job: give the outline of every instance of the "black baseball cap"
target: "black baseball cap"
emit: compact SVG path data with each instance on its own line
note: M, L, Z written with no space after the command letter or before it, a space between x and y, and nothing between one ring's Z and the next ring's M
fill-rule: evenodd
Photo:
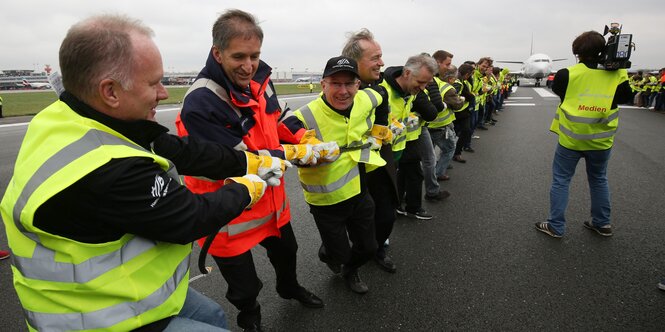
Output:
M350 72L359 78L357 62L354 59L343 56L337 56L339 57L334 57L328 60L322 76L324 78L339 72L346 71Z

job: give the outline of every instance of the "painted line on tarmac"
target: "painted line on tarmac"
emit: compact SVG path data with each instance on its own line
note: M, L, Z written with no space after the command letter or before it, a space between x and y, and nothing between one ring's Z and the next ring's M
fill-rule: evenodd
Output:
M504 106L535 106L535 103L504 103Z
M518 100L533 99L533 97L514 97L512 96L504 100L506 101L506 102L510 100Z
M542 97L558 97L558 96L549 91L544 88L534 88L533 90L537 93Z

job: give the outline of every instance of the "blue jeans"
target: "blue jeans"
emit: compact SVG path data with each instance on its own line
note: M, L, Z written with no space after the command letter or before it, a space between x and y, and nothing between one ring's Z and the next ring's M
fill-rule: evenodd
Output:
M568 202L570 182L574 174L578 162L581 158L585 158L586 169L590 192L592 224L598 227L610 224L610 211L611 213L609 186L607 179L607 166L611 153L611 148L606 150L584 151L579 151L571 150L557 144L552 167L553 173L552 185L550 191L550 213L548 219L551 227L557 234L562 235L565 233L565 213Z
M420 135L418 139L418 145L422 168L423 170L424 182L426 194L431 196L439 194L440 188L435 173L436 159L434 149L429 131L427 127L422 127Z
M173 317L164 332L188 331L195 332L201 332L216 331L221 332L225 331L228 332L227 320L224 311L218 303L194 290L191 286L187 292L185 302L181 310L177 316Z
M441 149L441 154L435 166L435 175L438 177L445 175L447 167L448 167L454 155L457 141L458 139L453 128L447 129L453 126L451 123L442 130L430 131L430 134L433 145ZM446 130L448 130L448 134L446 138Z

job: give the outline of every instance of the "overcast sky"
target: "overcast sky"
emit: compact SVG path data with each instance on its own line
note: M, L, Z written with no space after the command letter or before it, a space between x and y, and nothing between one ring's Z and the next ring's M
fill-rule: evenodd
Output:
M665 13L665 1L642 0L622 1L541 0L517 1L369 0L281 0L277 1L131 0L92 1L88 0L8 0L0 4L0 69L35 69L41 72L46 64L58 69L58 48L69 27L83 18L99 13L121 13L140 19L155 31L155 40L162 53L165 71L199 71L204 63L211 45L211 27L216 18L227 8L238 8L252 13L259 19L265 34L261 58L279 72L321 72L327 59L339 54L349 32L365 27L371 30L382 46L386 65L402 65L410 55L443 49L454 53L454 64L489 56L496 60L525 60L529 55L533 36L533 53L544 53L553 58L565 58L569 60L555 63L554 70L574 64L571 48L572 40L583 31L594 30L601 32L605 24L616 21L623 24L623 33L632 33L637 47L632 56L633 69L665 67L665 38L662 33L662 24ZM519 69L519 65L504 65L514 70Z

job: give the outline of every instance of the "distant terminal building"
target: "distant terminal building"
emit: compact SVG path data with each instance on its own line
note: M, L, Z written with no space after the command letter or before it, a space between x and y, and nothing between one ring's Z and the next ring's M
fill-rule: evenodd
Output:
M48 83L47 73L43 72L38 73L33 70L15 69L5 70L0 71L0 90L6 90L27 89L23 82L24 80L33 83Z
M171 85L191 85L197 76L197 73L165 73L162 79L162 84L166 86Z

